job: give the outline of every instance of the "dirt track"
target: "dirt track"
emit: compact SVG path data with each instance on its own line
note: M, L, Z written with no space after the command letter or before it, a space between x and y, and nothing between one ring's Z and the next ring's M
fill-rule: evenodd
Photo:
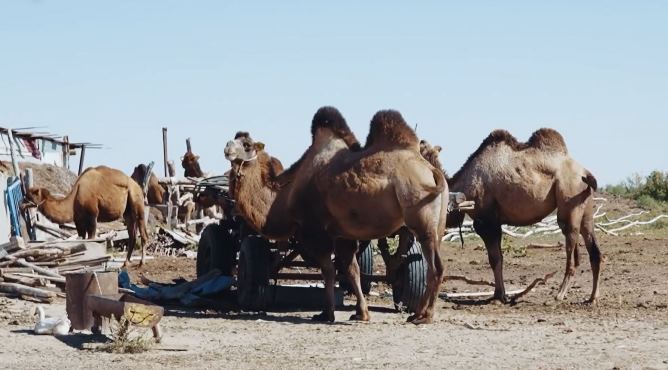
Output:
M175 313L163 320L165 339L161 346L147 353L138 355L113 355L84 350L96 339L86 335L76 335L61 339L33 336L27 331L31 325L9 317L0 320L0 360L5 368L137 368L149 366L184 368L429 368L668 368L668 238L662 229L655 237L638 236L621 238L600 237L607 260L602 283L602 299L597 307L589 307L579 303L588 297L591 279L587 258L583 260L576 283L566 302L556 303L553 298L563 273L565 258L563 250L529 250L526 257L507 257L505 263L508 288L521 287L534 278L555 270L559 271L556 277L514 306L438 301L436 324L418 327L404 323L406 316L392 311L391 298L384 296L385 287L380 287L381 298L374 298L371 324L346 322L352 311L338 311L336 324L315 324L310 321L311 312L270 313L265 316L209 313L205 312ZM450 273L483 279L491 278L484 250L476 247L480 242L472 239L463 250L453 245L444 245L443 256ZM164 278L192 275L194 260L152 260L145 272L150 276ZM459 283L446 283L444 291L476 289ZM48 307L48 313L64 312L64 302ZM25 304L11 301L10 306L16 309Z

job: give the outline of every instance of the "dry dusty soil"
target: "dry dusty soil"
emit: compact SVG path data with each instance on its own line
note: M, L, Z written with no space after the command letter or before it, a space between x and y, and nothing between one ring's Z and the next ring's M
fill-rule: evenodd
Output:
M556 270L559 274L544 286L539 287L514 306L490 304L481 301L459 302L438 301L436 323L419 327L405 323L406 315L395 311L383 285L374 289L380 296L372 298L372 319L370 323L352 323L347 321L351 308L338 310L335 324L315 324L308 319L314 312L284 312L259 315L211 312L172 312L162 322L165 334L164 342L146 353L133 355L109 354L91 350L101 338L80 334L64 337L35 336L30 333L31 319L24 314L32 304L6 299L0 300L0 368L52 369L57 368L220 368L243 369L272 368L421 368L602 369L668 369L668 237L662 232L629 237L600 237L606 259L600 303L595 308L580 303L588 297L591 281L588 259L584 257L575 285L566 301L557 303L553 299L565 266L565 253L560 249L529 249L522 258L521 246L529 241L515 241L516 247L506 254L505 267L507 284L510 289L522 287L535 278ZM454 244L443 244L443 257L450 274L463 274L475 279L491 279L485 252L474 238L463 250ZM163 258L150 261L143 273L158 280L194 275L194 260ZM442 290L452 292L478 289L459 283L445 283ZM64 301L47 307L48 314L64 313Z

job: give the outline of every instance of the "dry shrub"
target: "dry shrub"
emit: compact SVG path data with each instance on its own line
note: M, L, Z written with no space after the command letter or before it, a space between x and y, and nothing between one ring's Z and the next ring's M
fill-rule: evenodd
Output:
M136 326L132 325L132 319L128 319L123 317L119 320L117 320L112 316L110 328L111 334L111 341L108 343L98 348L100 351L117 354L133 354L142 353L150 350L152 342L151 340L146 338L146 330L139 332Z

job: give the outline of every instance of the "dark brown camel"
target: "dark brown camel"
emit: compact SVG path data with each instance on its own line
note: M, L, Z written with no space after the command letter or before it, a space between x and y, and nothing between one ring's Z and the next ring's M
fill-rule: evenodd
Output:
M355 258L357 247L355 240L370 240L390 235L404 225L408 226L421 243L428 268L427 291L416 312L409 320L415 323L427 323L433 321L433 309L444 270L439 254L440 236L444 231L447 206L447 185L442 173L436 169L420 156L418 139L397 111L380 111L372 119L366 145L363 149L336 108L322 107L314 116L311 129L313 143L297 163L279 176L279 184L289 180L290 195L287 201L291 217L298 222L298 238L308 245L322 269L328 298L325 311L315 319L330 321L334 319L334 287L335 269L330 257L333 250L346 272L358 301L356 313L351 319L368 320L368 309L360 287L359 267Z
M182 158L182 166L184 169L184 176L187 177L201 178L206 176L203 172L200 167L199 160L199 156L190 151L187 151Z
M167 196L167 192L164 186L160 185L157 176L152 172L150 175L146 193L147 199L149 205L154 205L165 204L165 200ZM144 180L148 168L145 164L141 164L136 166L131 176L131 178L137 182L140 186Z

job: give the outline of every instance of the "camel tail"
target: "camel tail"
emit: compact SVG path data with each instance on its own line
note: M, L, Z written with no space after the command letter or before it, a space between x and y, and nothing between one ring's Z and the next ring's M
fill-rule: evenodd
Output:
M446 187L446 183L445 176L442 170L441 170L437 168L433 168L432 170L434 178L436 185L427 187L426 190L434 194L439 194L443 193Z
M584 176L582 177L582 181L588 185L591 190L596 191L597 189L597 181L595 177L588 171L587 172L586 176Z

